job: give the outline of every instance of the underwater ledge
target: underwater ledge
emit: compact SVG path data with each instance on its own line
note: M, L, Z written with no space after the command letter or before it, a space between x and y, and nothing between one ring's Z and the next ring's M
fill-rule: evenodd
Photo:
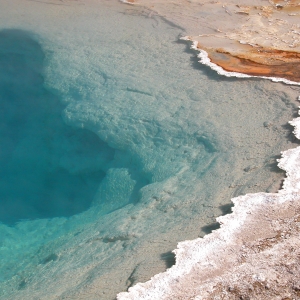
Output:
M282 157L278 161L278 166L287 173L282 188L276 193L262 193L248 194L231 199L234 205L231 209L232 213L216 218L220 228L201 238L179 242L177 247L173 252L176 260L175 265L165 272L157 274L145 283L138 283L124 292L117 294L117 300L163 300L186 299L209 300L218 299L221 295L223 300L240 299L298 299L300 292L299 277L300 231L300 147L281 152ZM254 77L292 85L300 85L300 83L277 77L256 76L226 71L219 66L210 61L205 50L199 49L197 41L193 41L191 48L200 52L198 56L200 63L208 66L219 74L227 77L248 78ZM293 132L298 140L300 140L300 117L288 122L295 127Z
M176 258L176 264L165 272L156 275L149 281L145 283L139 283L129 289L128 293L121 293L117 295L117 300L184 299L215 299L222 295L222 299L297 299L299 295L299 263L298 259L300 252L300 147L282 152L282 157L279 161L279 167L286 171L287 175L282 188L278 193L263 193L249 194L232 199L233 204L232 213L216 218L222 227L199 239L180 242L174 251ZM297 138L300 139L300 117L289 122L296 127L294 132Z

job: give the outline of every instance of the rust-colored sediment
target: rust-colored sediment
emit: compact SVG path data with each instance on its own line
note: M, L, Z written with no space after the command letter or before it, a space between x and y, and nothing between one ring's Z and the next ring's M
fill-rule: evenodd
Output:
M300 53L291 51L285 51L273 49L259 48L251 51L232 54L222 49L206 49L199 44L198 43L198 48L206 50L212 62L220 66L225 70L231 72L237 72L255 76L261 76L285 78L291 81L300 82Z
M127 0L146 7L181 27L189 34L185 39L199 43L198 47L207 52L212 62L220 66L226 71L237 72L256 76L277 77L287 79L291 81L300 82L300 25L299 21L300 11L300 0L239 0L220 0L216 1L200 0L187 1L183 0L150 0Z
M281 17L294 16L298 15L300 11L300 0L269 0L270 3L276 6L250 7L237 6L241 9L238 13L257 15L255 9L260 8L261 23L263 18L268 19L269 25L264 25L267 33L266 40L272 39L272 46L279 40L283 43L274 47L268 47L265 42L265 46L257 44L253 46L247 45L242 46L236 39L236 44L232 51L227 47L226 49L209 47L206 49L202 48L207 51L211 61L220 66L226 71L243 73L248 75L274 77L284 78L296 82L300 82L300 72L299 31L299 27L291 22L291 26L286 32L286 38L291 37L291 32L294 33L293 41L290 41L289 47L294 47L293 51L287 50L286 42L282 36L278 39L272 32L272 25L270 28L270 24L279 21L283 24L288 23L272 14L279 10L282 12ZM277 34L281 31L277 28ZM258 34L262 34L261 28ZM198 47L201 48L199 43Z

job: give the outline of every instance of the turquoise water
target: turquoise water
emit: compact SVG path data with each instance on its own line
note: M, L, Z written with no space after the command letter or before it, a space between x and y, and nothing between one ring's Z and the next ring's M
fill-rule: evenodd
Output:
M297 92L285 86L266 81L225 79L195 62L194 55L179 39L184 30L172 25L143 9L105 1L16 2L0 0L0 57L1 137L1 178L0 200L3 208L0 213L0 299L114 299L116 293L125 290L137 281L144 281L172 264L175 260L170 253L178 241L203 236L215 221L215 217L225 212L231 197L250 192L277 190L284 175L276 166L276 159L281 151L295 145L287 122L297 110L296 100Z
M73 215L87 209L90 205L100 183L105 176L106 165L114 158L114 150L102 141L92 132L85 129L73 128L65 124L61 116L64 106L59 98L44 87L43 69L44 65L44 54L40 44L31 37L29 33L19 30L2 30L0 34L0 64L1 68L0 93L1 111L0 132L1 148L0 163L1 167L0 204L2 208L0 212L0 221L10 225L23 219L48 218Z

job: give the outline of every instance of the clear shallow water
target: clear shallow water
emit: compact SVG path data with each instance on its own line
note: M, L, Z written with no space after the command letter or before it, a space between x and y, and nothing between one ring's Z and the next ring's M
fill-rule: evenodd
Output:
M34 194L34 203L40 204L40 194L46 193L49 199L44 215L32 215L33 221L23 221L13 226L1 225L0 287L2 299L56 299L60 297L75 299L113 299L118 291L124 290L137 281L144 281L172 264L174 260L170 252L180 240L195 238L207 232L207 226L220 214L231 197L242 193L268 190L275 191L283 175L276 167L275 161L280 151L292 146L291 130L285 125L295 111L297 92L287 87L265 81L224 79L190 61L191 55L184 44L178 42L178 36L182 31L143 10L101 1L74 1L46 3L40 2L14 2L2 0L0 28L16 28L29 31L25 35L40 55L33 55L29 45L23 69L26 75L10 76L17 79L12 93L17 93L16 99L27 113L21 117L34 125L12 128L23 137L17 139L18 143L30 150L26 158L31 168L33 160L37 171L43 165L48 165L36 179L47 178L51 172L57 185ZM61 204L66 203L71 192L82 206L75 212L72 204L63 211ZM22 178L31 178L32 173L22 166L19 171ZM83 175L89 183L87 189L78 184ZM23 95L27 95L31 105L23 105ZM8 144L12 137L2 130ZM64 200L59 199L53 191L64 195ZM64 170L60 176L52 170ZM24 91L18 96L20 84ZM19 114L13 106L13 115Z

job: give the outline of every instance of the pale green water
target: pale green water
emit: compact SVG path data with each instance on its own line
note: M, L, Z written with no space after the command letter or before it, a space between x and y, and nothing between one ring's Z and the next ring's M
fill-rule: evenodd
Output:
M261 191L276 191L283 175L276 167L275 160L281 151L293 146L290 128L286 124L296 110L296 92L288 87L266 81L225 79L192 61L186 45L178 42L178 37L183 31L142 10L119 4L99 1L77 2L14 2L0 0L0 31L1 93L2 116L1 131L2 156L0 201L5 208L0 213L2 222L11 224L20 219L32 219L13 226L1 225L0 268L0 299L113 299L116 293L124 290L136 281L143 281L163 270L173 262L170 252L180 240L195 238L205 232L204 226L214 222L216 216L222 213L220 206L230 203L230 197L243 193Z

